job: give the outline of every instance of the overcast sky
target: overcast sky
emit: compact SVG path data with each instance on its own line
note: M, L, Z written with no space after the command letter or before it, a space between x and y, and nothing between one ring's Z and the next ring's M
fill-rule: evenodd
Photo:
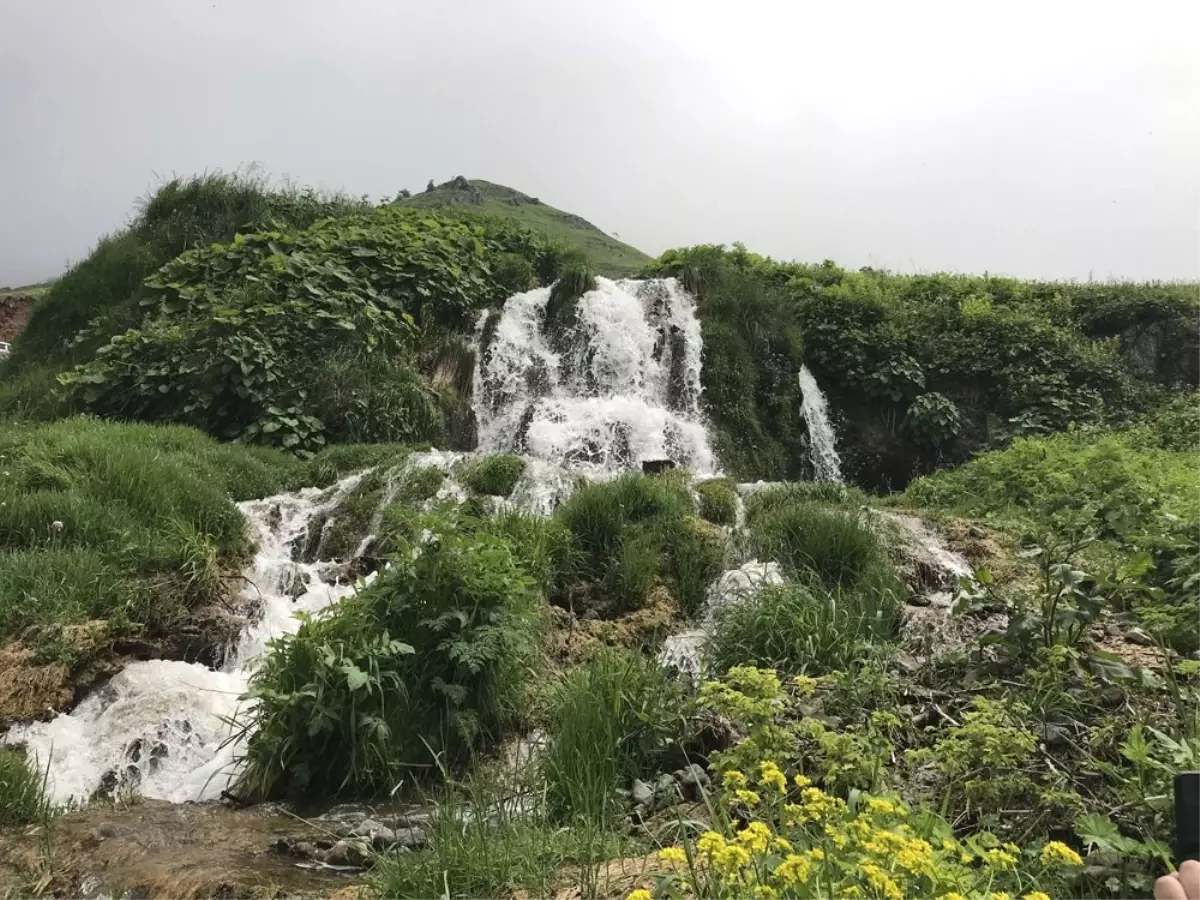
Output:
M423 0L0 0L0 285L52 277L127 220L135 200L166 176L252 164L301 183L376 197L460 174L505 183L579 215L654 255L671 246L737 240L772 256L915 271L951 270L1065 278L1197 278L1200 263L1200 3L1075 3L753 2L749 0Z

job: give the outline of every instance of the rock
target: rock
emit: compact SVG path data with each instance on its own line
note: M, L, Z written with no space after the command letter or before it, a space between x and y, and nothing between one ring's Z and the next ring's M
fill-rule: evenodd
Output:
M673 804L681 800L683 796L678 783L673 775L664 772L656 781L654 786L655 798L654 803L657 808L662 808Z
M364 820L350 833L355 837L367 838L377 850L383 850L396 842L396 835L393 830L369 818Z
M1143 646L1153 646L1155 642L1145 631L1137 627L1131 627L1125 630L1124 636L1129 642Z
M368 844L359 839L338 840L324 855L324 861L332 865L365 866L372 856L372 850Z
M897 669L901 672L908 675L914 674L920 670L921 666L920 662L912 655L904 651L900 651L895 656L893 661Z
M701 786L707 786L710 781L709 775L698 763L693 763L680 770L676 771L675 776L679 783L686 786L696 785Z
M676 465L674 461L670 459L648 459L642 461L642 473L648 475L657 475L674 469Z
M978 526L973 524L968 526L967 532L970 537L977 539L981 539L986 537L986 532Z
M654 795L654 791L652 787L644 781L638 779L633 782L631 791L631 795L635 804L640 804L649 806L653 801Z
M1069 745L1071 736L1070 731L1064 726L1051 723L1043 725L1042 733L1043 740L1047 747L1054 748L1061 748Z
M1105 629L1107 635L1113 637L1121 637L1123 633L1121 627L1115 624L1108 624Z
M922 607L926 607L931 605L931 601L929 596L925 594L916 594L909 597L906 603L911 606Z
M422 828L415 826L397 828L394 833L395 843L398 847L408 850L417 850L423 848L428 843L426 832Z

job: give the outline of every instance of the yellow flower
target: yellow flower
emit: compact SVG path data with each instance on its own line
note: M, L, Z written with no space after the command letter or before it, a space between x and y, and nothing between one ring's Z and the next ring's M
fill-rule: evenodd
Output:
M881 857L889 857L905 846L906 840L894 831L883 829L873 832L870 838L863 843L863 849L870 854Z
M928 871L932 865L934 852L932 846L926 841L922 839L911 839L906 842L903 847L896 855L896 863L901 867L915 874L919 874Z
M886 900L904 900L903 893L894 879L878 866L870 863L861 863L859 868L871 886L881 893Z
M765 761L760 764L760 784L769 787L773 787L780 793L786 793L787 787L786 777L775 763L769 761Z
M1000 849L992 849L984 852L983 859L987 865L996 868L1007 868L1014 867L1017 861L1017 857L1008 851Z
M956 849L956 844L952 839L946 838L941 843L941 848L943 851L950 852Z
M866 802L870 811L881 815L902 816L907 815L907 811L902 805L886 799L876 798L871 798Z
M747 778L743 772L736 770L725 771L722 777L724 786L728 788L737 788L742 787L746 784Z
M727 873L732 873L750 864L750 854L741 846L730 844L715 852L712 857L713 865L717 868L723 870Z
M725 847L725 840L722 835L713 831L707 831L700 835L697 841L697 850L710 856L717 852Z
M813 848L807 851L808 855L815 860L822 861L825 857L825 852L820 848Z
M847 835L843 830L828 824L824 828L825 833L833 842L836 848L840 850L845 848L848 841ZM785 805L785 812L787 808Z
M632 891L628 894L626 900L652 900L652 894L649 890L639 888Z
M955 892L948 892L938 897L937 900L967 900L961 893Z
M811 864L808 859L797 854L789 854L774 870L773 874L787 884L805 883L811 875Z
M960 854L960 862L965 865L970 864L974 858L972 854L965 851Z
M685 851L681 848L672 846L661 850L658 855L660 860L664 862L684 864L688 861Z
M989 895L991 900L1011 900L1011 895L1003 892L994 892Z
M857 885L852 884L842 888L839 893L844 900L861 900L864 896L862 889Z
M740 789L735 791L733 797L730 802L733 804L740 803L748 807L752 807L757 805L761 799L759 794L750 790Z
M754 896L760 900L778 900L779 896L778 892L772 887L765 885L760 885L755 888Z
M810 786L812 783L810 779L802 774L797 774L793 777L793 781L797 788L803 789Z
M1044 846L1040 855L1041 862L1045 865L1051 865L1058 864L1076 866L1080 866L1084 863L1078 853L1060 841L1051 841Z
M801 696L806 697L811 695L815 690L818 685L818 680L809 676L801 675L793 677L793 683Z
M738 833L738 839L740 843L754 853L764 853L768 849L772 835L770 828L761 821L753 821L747 827Z
M793 845L787 840L781 837L775 837L771 843L773 849L783 852L793 852Z
M1022 900L1051 900L1051 897L1046 893L1039 891L1033 891L1022 895Z

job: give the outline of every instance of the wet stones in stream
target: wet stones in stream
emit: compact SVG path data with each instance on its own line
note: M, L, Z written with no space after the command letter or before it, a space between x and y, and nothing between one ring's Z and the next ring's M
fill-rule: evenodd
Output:
M369 867L377 855L395 855L423 849L427 845L426 818L410 816L393 820L389 825L374 818L365 818L351 828L340 838L317 839L286 837L278 838L270 844L270 849L279 854L299 859L318 866L340 869L359 869Z

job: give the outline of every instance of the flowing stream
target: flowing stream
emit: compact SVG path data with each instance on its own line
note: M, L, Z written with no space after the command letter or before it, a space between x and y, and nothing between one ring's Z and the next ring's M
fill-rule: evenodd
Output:
M810 452L815 481L842 482L841 461L836 449L836 435L828 414L826 398L809 369L802 365L798 376L802 397L801 414L807 424L810 442Z
M620 282L597 277L595 288L548 322L549 288L513 295L502 310L480 318L473 401L481 453L518 452L526 455L526 470L510 498L496 503L547 515L578 485L580 473L600 478L651 460L670 460L702 476L718 469L701 411L701 335L693 300L674 279ZM297 612L315 613L354 591L342 563L320 560L332 513L366 473L358 473L325 490L309 489L239 504L258 547L238 602L251 619L220 669L168 660L134 662L68 714L11 729L2 741L24 744L42 767L49 763L49 782L55 801L85 801L96 792L135 791L146 797L178 802L218 798L234 777L245 737L232 738L231 721L246 712L245 692L272 639L298 629ZM817 479L842 480L824 398L807 368L799 374ZM710 611L781 580L776 564L752 561L726 573L709 590ZM436 499L462 499L466 494L452 475L465 454L432 451L410 455L407 466L434 466L449 474ZM664 658L681 668L696 670L703 630L669 639ZM353 558L363 555L381 524L384 505L396 495L400 473L392 472L385 483L383 500ZM315 562L301 561L302 549L315 543Z

